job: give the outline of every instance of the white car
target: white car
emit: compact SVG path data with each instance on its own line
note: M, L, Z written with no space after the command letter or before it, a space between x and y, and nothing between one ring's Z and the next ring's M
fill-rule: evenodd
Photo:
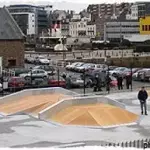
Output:
M49 60L43 56L38 56L37 58L36 56L35 63L38 64L45 65L49 65L50 64L50 60Z
M89 69L93 68L94 70L95 66L94 64L85 64L76 68L78 72L83 72L84 70L87 71Z
M45 70L39 69L35 69L27 73L21 74L20 73L20 77L22 77L26 80L31 80L31 77L33 79L37 78L41 78L46 79L48 78L48 74Z
M128 68L124 67L119 67L113 70L110 70L109 73L110 75L123 74L123 72L127 71L125 70L130 70Z
M66 66L66 70L70 70L80 62L76 62L74 63L73 63L69 65Z

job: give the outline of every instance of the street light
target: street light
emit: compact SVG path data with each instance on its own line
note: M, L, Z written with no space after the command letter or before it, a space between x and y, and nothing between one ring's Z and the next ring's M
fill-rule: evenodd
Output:
M131 76L130 74L131 78L131 92L133 90L133 86L132 79L133 69L132 71L134 63L134 60L133 57L130 63Z
M84 86L84 97L85 95L85 87L86 89L85 80L85 69L83 70L83 74Z
M106 86L106 92L107 90L109 95L110 91L110 85L109 74L110 68L109 67L111 62L108 58L108 57L107 55L107 59L105 63L107 64L108 69L107 70L106 83L107 83Z

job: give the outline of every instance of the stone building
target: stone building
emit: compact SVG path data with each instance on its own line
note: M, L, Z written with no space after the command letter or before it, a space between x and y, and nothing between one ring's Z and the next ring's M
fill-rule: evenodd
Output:
M3 67L23 67L24 65L24 35L19 27L7 9L7 8L3 7L5 8L0 8L0 56L2 59L2 63Z

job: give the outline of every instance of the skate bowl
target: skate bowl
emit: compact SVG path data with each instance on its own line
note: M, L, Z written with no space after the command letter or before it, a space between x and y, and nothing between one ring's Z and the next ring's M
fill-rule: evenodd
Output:
M134 125L138 123L140 118L139 116L127 110L126 109L124 104L106 97L93 96L91 97L89 96L87 97L68 98L63 100L62 100L51 106L42 111L38 114L38 117L42 120L58 125L63 126L75 126L80 127L80 126L84 127L99 128L108 128L112 127L123 126Z
M77 94L75 93L58 87L54 87L55 88L32 89L29 89L25 90L6 96L0 98L0 114L5 116L7 115L11 115L23 113L31 114L32 115L37 116L38 113L44 109L59 101L64 98L72 97L73 96Z

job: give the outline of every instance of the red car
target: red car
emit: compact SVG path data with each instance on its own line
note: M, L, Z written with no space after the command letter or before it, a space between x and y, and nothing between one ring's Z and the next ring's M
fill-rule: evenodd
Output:
M18 90L23 89L26 83L25 79L21 77L10 77L10 79L8 81L8 89L9 87L10 91L14 91Z
M58 77L56 76L57 77L53 76L51 78L50 76L48 83L50 87L64 87L65 89L66 85L66 81L61 77L59 77L59 81L58 82Z

